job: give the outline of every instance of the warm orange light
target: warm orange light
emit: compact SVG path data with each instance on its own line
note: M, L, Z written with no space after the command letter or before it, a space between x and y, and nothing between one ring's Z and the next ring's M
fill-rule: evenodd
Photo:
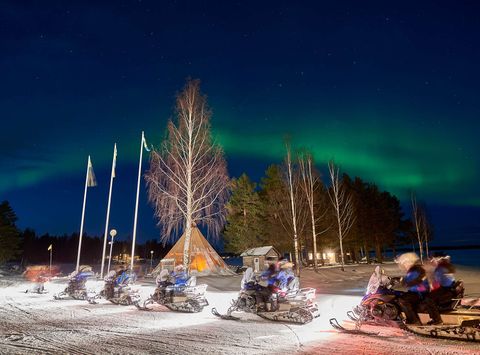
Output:
M199 272L201 272L207 268L207 261L205 257L201 254L198 254L194 256L191 263L191 270L196 270Z

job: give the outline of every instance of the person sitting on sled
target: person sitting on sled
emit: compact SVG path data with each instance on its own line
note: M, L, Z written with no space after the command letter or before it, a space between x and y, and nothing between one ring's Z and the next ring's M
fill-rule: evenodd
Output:
M272 301L272 295L276 287L277 279L278 272L276 264L270 264L266 270L260 275L260 280L258 284L258 288L256 292L256 296L257 306L260 310L264 310L271 311L275 310L277 305L276 299Z
M131 272L130 268L125 269L121 268L121 269L117 271L117 277L115 280L115 286L122 287L127 286L132 283L134 283L136 279L136 275L132 272Z
M279 262L279 266L280 270L276 276L277 282L278 287L283 291L287 291L291 289L295 289L297 286L295 282L296 279L294 274L293 269L294 264L287 260L283 260Z
M168 286L171 286L175 284L171 281L173 281L173 277L169 273L168 269L163 269L157 277L156 280L157 288L156 292L158 292L163 299L166 295L166 290Z
M458 284L455 279L454 272L455 274L455 268L451 261L450 256L435 256L430 261L434 269L433 272L431 284L431 291L429 296L439 305L445 305L452 301L452 299L457 297L461 298L463 295L463 286Z
M430 289L425 270L421 264L418 256L414 253L406 253L399 256L396 261L401 269L406 272L405 276L400 280L407 288L408 292L403 293L399 298L399 303L406 316L406 322L409 324L413 324L422 325L416 312L421 306L424 307L431 317L429 324L441 324L442 320L438 309L433 300L428 295Z
M104 278L105 283L104 288L104 294L106 299L109 299L114 297L114 289L116 280L118 276L116 270L112 270L108 272L108 273Z

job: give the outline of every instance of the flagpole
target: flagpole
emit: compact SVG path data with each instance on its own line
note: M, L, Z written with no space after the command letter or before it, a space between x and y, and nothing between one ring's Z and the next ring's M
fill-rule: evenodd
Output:
M138 175L137 182L136 201L134 217L133 238L132 244L131 263L131 272L133 272L134 261L134 257L136 238L136 231L137 223L138 211L139 193L141 178L142 160L143 156L144 140L144 131L142 131L142 137L140 147L140 155L139 162Z
M111 204L111 200L113 181L115 174L116 157L117 153L116 142L114 145L114 150L112 162L111 175L109 193L107 208L106 222L105 225L104 238L102 256L101 269L100 278L103 278L104 266L105 257L107 241L108 236L109 218Z
M85 212L86 202L88 183L89 171L91 163L90 159L90 155L89 154L88 159L87 168L85 182L84 194L83 203L82 214L80 231L78 249L76 265L76 270L78 273L80 260L81 248L83 231L84 223L84 218Z

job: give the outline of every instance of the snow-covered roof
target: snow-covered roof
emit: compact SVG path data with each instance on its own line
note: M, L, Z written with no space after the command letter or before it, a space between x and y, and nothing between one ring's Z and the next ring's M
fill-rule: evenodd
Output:
M262 256L267 254L273 247L274 250L273 246L264 246L262 247L252 248L247 250L241 254L242 258L244 256Z

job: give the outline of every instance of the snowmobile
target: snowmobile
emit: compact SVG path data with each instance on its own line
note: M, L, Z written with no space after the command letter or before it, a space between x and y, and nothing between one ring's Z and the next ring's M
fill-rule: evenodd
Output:
M340 325L335 318L330 319L330 324L338 330L355 333L361 333L361 324L368 324L398 327L410 332L420 335L451 339L480 341L480 298L464 298L464 287L462 281L456 281L452 288L454 297L437 305L440 312L443 324L439 325L428 325L429 316L421 306L416 310L422 325L407 324L398 301L403 292L394 289L395 285L399 283L400 278L388 277L381 268L377 266L369 281L366 294L358 306L351 311L347 312L347 316L355 323L355 330L349 330Z
M45 283L46 283L50 280L49 276L43 274L39 274L33 281L35 282L34 286L31 288L26 290L25 293L33 293L44 294L49 292L45 289Z
M156 303L165 306L171 310L181 312L194 313L201 312L208 303L205 297L205 293L207 288L207 284L196 285L196 277L192 276L188 277L183 284L176 284L169 274L168 270L163 269L156 279L157 286L153 294L148 299L144 301L142 306L138 303L135 305L141 310L148 310L150 305Z
M283 290L276 287L265 304L257 304L258 294L262 289L261 281L255 276L252 268L248 268L245 272L241 284L241 289L238 298L233 300L226 314L222 315L215 308L211 309L213 314L223 319L234 320L240 319L232 315L233 312L243 312L255 314L268 320L290 322L294 323L305 324L310 322L320 315L317 304L314 302L316 290L313 288L299 288L298 278L292 279L287 288Z
M90 267L81 267L79 271L74 271L69 275L69 279L67 287L61 292L54 295L54 299L59 300L68 297L78 300L87 300L89 296L86 286L86 282L89 277L93 276L93 274Z
M50 281L51 278L59 273L59 269L58 266L53 265L32 265L27 267L23 274L26 279L35 284L30 288L26 290L25 289L25 293L34 293L43 294L48 292L45 288L45 284Z
M130 305L138 303L141 300L137 290L133 289L131 285L135 280L135 274L131 274L127 272L123 272L118 275L116 271L111 270L104 279L105 282L103 291L87 298L88 302L92 304L97 304L96 300L102 297L115 304L122 305Z

